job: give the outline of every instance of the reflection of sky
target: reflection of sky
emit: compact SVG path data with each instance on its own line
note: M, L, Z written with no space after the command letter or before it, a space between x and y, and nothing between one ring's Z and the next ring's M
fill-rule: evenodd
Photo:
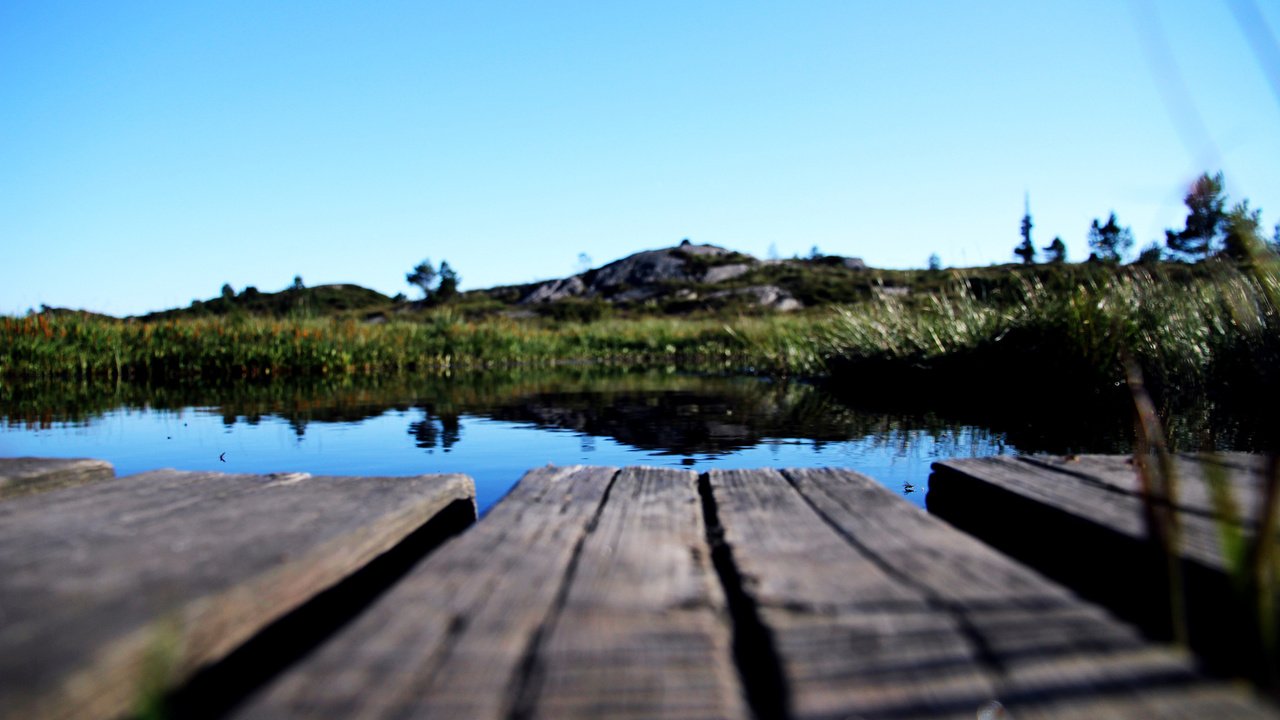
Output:
M608 438L463 415L460 419L460 440L449 449L419 447L409 425L425 419L421 410L392 411L358 422L310 422L301 438L281 417L265 416L257 426L242 422L224 426L221 414L212 409L191 408L181 411L118 409L83 424L57 423L43 430L0 426L0 456L97 457L112 462L120 476L161 468L256 473L307 471L313 474L393 476L443 472L462 472L474 478L482 512L498 499L529 469L546 464L643 465L695 468L848 467L867 474L899 493L923 507L930 464L939 458L979 456L1012 451L999 438L981 430L960 427L936 437L922 431L900 432L836 442L817 442L805 439L770 439L748 449L714 456L696 455L691 458L632 448Z

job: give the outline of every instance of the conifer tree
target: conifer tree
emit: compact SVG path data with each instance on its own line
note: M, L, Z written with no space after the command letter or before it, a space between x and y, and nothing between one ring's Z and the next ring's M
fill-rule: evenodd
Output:
M1223 174L1219 172L1212 177L1205 173L1193 183L1184 199L1188 212L1184 229L1179 231L1166 230L1166 245L1172 251L1184 256L1206 258L1219 249L1217 240L1226 223L1226 214L1224 210L1226 199L1223 190Z
M1089 234L1089 245L1097 259L1106 262L1119 263L1132 247L1134 243L1130 229L1118 226L1115 212L1111 212L1106 224L1101 226L1097 219L1093 220Z

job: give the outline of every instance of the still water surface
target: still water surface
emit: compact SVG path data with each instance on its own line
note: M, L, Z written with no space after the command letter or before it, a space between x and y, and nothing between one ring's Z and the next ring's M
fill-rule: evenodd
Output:
M56 385L6 389L0 395L0 456L97 457L112 462L120 476L160 468L255 473L304 471L314 474L385 475L460 472L475 478L481 513L499 499L530 468L544 464L653 465L696 469L835 466L857 469L923 507L931 464L938 459L1032 452L1123 452L1125 419L1110 418L1069 432L1048 418L960 419L927 413L857 408L810 385L739 377L706 377L663 372L560 371L302 385L238 386L227 388Z

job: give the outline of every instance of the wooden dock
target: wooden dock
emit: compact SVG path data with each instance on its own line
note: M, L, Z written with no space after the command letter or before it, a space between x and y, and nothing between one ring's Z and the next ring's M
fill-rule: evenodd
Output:
M1170 601L1166 556L1150 535L1139 483L1130 459L1123 456L1001 457L948 461L935 464L927 501L930 512L1103 605L1157 637L1170 635ZM1243 537L1253 537L1263 499L1265 458L1232 452L1210 456L1182 455L1173 459L1178 491L1172 509L1180 528L1178 550L1192 646L1213 671L1227 675L1245 675L1265 666L1258 655L1257 631L1228 570L1222 545L1224 525L1236 529ZM1211 476L1220 480L1238 509L1235 518L1221 517L1212 498Z
M134 711L147 694L182 682L199 668L226 657L248 640L423 530L435 517L446 521L447 527L431 526L426 532L457 531L458 517L475 518L473 481L460 475L389 478L310 477L304 474L253 476L163 470L120 479L104 479L0 502L0 718L107 718ZM63 486L59 472L81 472L84 463L48 463L43 486ZM21 459L4 465L28 469L37 463Z
M0 717L118 717L167 686L172 717L314 718L818 718L1027 717L1280 717L1274 707L1235 687L1198 676L1187 658L1149 643L1107 612L920 510L865 476L844 469L719 471L574 466L533 469L480 522L460 533L474 489L465 477L337 478L162 472L94 481L0 502Z

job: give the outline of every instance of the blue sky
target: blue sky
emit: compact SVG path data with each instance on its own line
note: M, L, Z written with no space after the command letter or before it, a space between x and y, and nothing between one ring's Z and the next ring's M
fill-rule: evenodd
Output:
M469 289L566 275L585 251L597 264L688 237L764 256L772 245L783 255L821 251L862 257L874 267L921 267L934 252L949 266L1011 261L1027 192L1039 246L1060 234L1075 260L1085 257L1088 223L1114 210L1142 246L1183 222L1183 189L1201 170L1224 170L1229 194L1261 208L1268 233L1280 217L1280 102L1246 33L1274 53L1280 3L1232 0L1258 16L1242 24L1229 2L1133 0L1129 2L537 2L73 2L11 0L0 5L0 311L17 314L41 303L129 315L216 295L223 283L276 291L300 274L309 285L352 281L391 294L410 291L403 276L420 259L449 260Z

